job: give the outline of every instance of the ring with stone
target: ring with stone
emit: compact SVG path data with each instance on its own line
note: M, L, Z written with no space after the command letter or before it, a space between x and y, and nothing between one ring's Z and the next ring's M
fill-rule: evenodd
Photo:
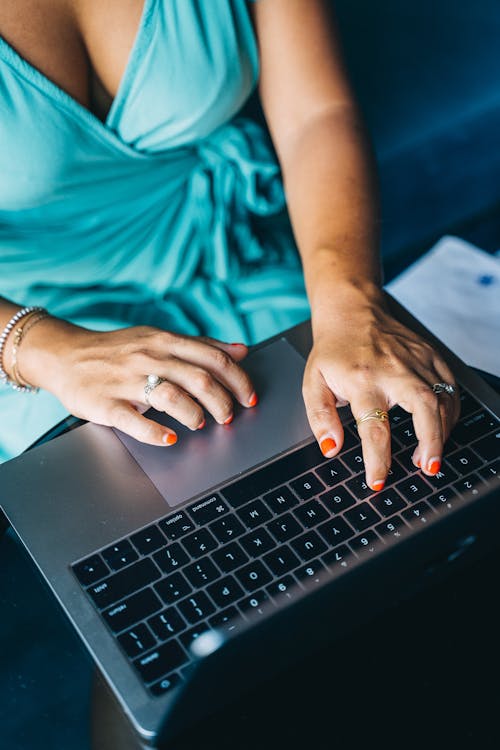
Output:
M442 382L440 383L436 383L432 385L432 391L437 394L445 392L451 395L455 392L455 388L453 385L446 383Z
M159 376L155 374L151 374L147 376L146 386L145 384L144 389L144 397L147 404L151 406L149 399L149 396L153 390L157 387L163 382L165 382L166 379Z

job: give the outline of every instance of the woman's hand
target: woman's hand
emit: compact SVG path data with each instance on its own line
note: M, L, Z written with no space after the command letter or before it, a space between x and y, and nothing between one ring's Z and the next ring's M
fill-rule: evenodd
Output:
M393 318L388 311L380 294L379 300L340 306L337 302L323 303L313 324L314 344L305 369L303 393L311 428L325 456L334 456L342 449L343 429L336 407L349 403L356 419L369 410L377 408L387 410L397 403L412 415L418 443L412 461L428 475L434 475L440 468L443 446L459 416L460 400L454 377L444 360L427 342ZM367 483L373 490L382 490L391 462L390 422L370 419L357 426L361 440ZM437 382L446 382L455 386L455 393L436 395L430 387Z
M179 335L151 327L135 327L103 333L87 330L54 318L48 318L34 326L19 352L19 368L24 380L52 392L72 414L92 422L117 428L140 441L154 445L171 445L177 441L177 433L142 415L147 406L144 390L148 375L154 374L166 380L151 391L148 402L156 409L165 412L192 430L205 426L205 410L220 424L229 424L233 416L233 398L245 407L254 406L257 400L251 381L238 363L248 352L244 344L228 344L217 340Z

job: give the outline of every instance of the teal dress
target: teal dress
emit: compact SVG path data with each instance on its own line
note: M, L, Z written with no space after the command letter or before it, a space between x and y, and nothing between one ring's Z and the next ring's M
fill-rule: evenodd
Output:
M145 0L140 26L117 94L104 123L22 58L0 36L0 294L22 305L42 305L55 315L99 331L144 323L191 335L205 334L226 340L252 343L307 318L309 312L298 253L293 239L280 172L267 132L255 121L239 114L256 85L259 69L258 50L246 0ZM67 413L50 393L21 394L0 386L0 461L17 454Z

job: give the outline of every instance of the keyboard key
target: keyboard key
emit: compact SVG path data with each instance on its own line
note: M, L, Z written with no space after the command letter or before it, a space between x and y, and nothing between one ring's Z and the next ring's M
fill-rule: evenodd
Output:
M354 531L342 517L336 517L319 526L317 530L330 546L335 546L339 545L354 535Z
M380 516L367 502L356 505L358 506L345 512L344 517L354 529L358 532L362 531L380 521Z
M301 561L298 558L287 545L282 545L282 546L266 555L263 559L266 564L275 575L280 576L290 571L299 565Z
M194 641L201 635L210 631L210 627L208 626L206 622L200 622L194 627L186 631L178 637L179 639L188 652L189 652ZM184 675L187 677L189 675Z
M301 500L306 500L322 492L325 488L321 480L312 473L308 473L297 479L290 482L291 487Z
M363 500L373 494L373 490L365 483L364 475L360 475L349 480L347 480L346 484L350 492L359 500Z
M348 424L350 425L344 424L344 439L341 450L342 457L345 451L346 452L355 447L359 447L360 443L360 438L358 433L357 428L353 421Z
M135 547L141 555L147 555L159 549L167 544L167 540L156 525L152 525L131 536L131 540Z
M460 497L452 487L447 487L434 495L430 496L427 500L436 511L452 510L460 501Z
M383 489L383 490L373 497L372 497L370 502L382 517L388 517L407 507L407 504L395 489Z
M118 570L137 560L138 560L138 555L128 540L124 540L109 547L102 552L102 555L112 570Z
M129 567L90 587L87 591L98 608L104 608L142 588L148 585L161 577L160 572L151 559L143 559Z
M155 584L154 588L165 604L172 604L188 595L192 590L191 586L180 572L177 572L172 574Z
M279 518L275 519L267 524L266 527L279 542L285 542L303 532L305 530L290 513L285 513Z
M194 521L201 526L202 526L212 521L229 512L229 508L225 501L223 501L219 494L215 493L209 497L199 501L190 506L186 510L187 512Z
M175 540L180 538L191 531L195 530L195 525L185 512L182 511L159 522L159 525L162 531L168 539Z
M347 452L342 454L342 460L351 471L353 473L357 474L364 471L364 463L362 453L361 446L358 446L353 449Z
M411 414L407 412L398 405L396 405L390 409L388 413L389 417L389 422L391 429L398 426L403 423L411 419Z
M156 635L159 640L166 640L177 633L181 631L185 628L185 622L174 607L169 607L148 620L148 624Z
M177 606L181 613L189 623L194 624L203 619L214 612L214 607L204 592L196 592L183 601L179 602Z
M315 441L279 459L257 471L233 483L222 490L222 494L234 508L236 508L268 491L270 487L273 488L286 483L290 477L296 476L305 472L316 466L321 465L325 460L316 441Z
M400 463L394 458L393 458L386 480L385 488L390 487L400 480L408 476L408 474ZM416 468L412 464L413 470Z
M346 467L338 458L334 458L324 465L317 468L316 472L325 485L330 487L336 485L340 482L351 476L351 472Z
M240 520L250 529L252 529L260 525L271 518L272 514L260 499L258 499L244 506L237 511L237 514Z
M303 586L307 589L315 588L322 584L329 577L326 569L320 560L316 559L307 563L308 564L296 570L294 574Z
M407 477L408 473L412 475L416 475L419 470L412 461L412 457L416 448L411 447L401 451L397 453L397 460L402 467L405 472L408 472L403 476ZM399 480L395 479L394 481L396 482Z
M329 517L329 513L325 509L323 505L317 500L313 499L301 505L294 509L293 513L306 529L314 527Z
M465 417L478 410L482 408L481 405L472 395L462 388L460 391L460 397L461 407L460 416L461 418Z
M154 647L156 643L156 639L145 624L141 624L117 637L120 644L129 657L134 658Z
M181 646L174 639L160 646L155 650L143 656L135 661L134 665L139 672L146 683L154 682L176 669L187 661L187 657Z
M184 574L193 586L194 587L202 587L218 578L220 574L213 562L207 557L200 559L196 562L186 567L183 571Z
M356 537L348 543L355 553L362 556L375 553L384 546L380 538L372 531L368 530L363 534Z
M275 547L276 543L266 530L264 528L260 528L253 531L239 539L239 542L248 554L252 557L260 556L264 553L267 552Z
M488 410L481 408L480 410L464 418L462 417L452 431L451 436L458 444L466 446L475 440L498 428L500 422Z
M406 535L409 531L408 527L398 515L396 515L374 527L379 536L385 541L397 540Z
M295 600L301 593L300 588L296 580L290 575L286 575L270 585L266 589L267 593L278 603Z
M352 506L356 503L356 500L352 494L343 486L339 486L332 490L329 490L319 496L319 499L332 514L340 513Z
M341 572L341 571L351 567L356 560L353 552L345 545L340 545L335 549L328 552L321 557L322 562L326 565L329 570L333 572Z
M416 446L417 442L417 438L415 432L412 421L408 421L404 423L399 425L398 425L393 428L391 432L402 445L406 447Z
M189 562L189 558L178 542L173 542L166 547L155 553L153 557L158 566L166 573L174 572L186 563Z
M411 503L415 502L432 494L433 488L420 476L415 476L397 483L397 489L404 499Z
M173 673L165 677L159 681L150 686L149 689L152 694L157 697L162 695L181 683L181 679L178 673Z
M95 554L83 561L75 564L72 567L74 573L83 586L88 586L103 578L109 574L109 568L98 554Z
M402 512L401 514L410 526L417 526L421 524L426 524L429 520L433 518L434 514L427 502L423 501L417 503L410 508Z
M447 458L442 463L440 470L433 476L426 476L426 480L434 489L438 489L447 485L458 478L458 475L450 465Z
M251 592L269 583L271 579L271 575L269 572L260 561L255 561L238 570L235 574L238 579L247 591Z
M246 531L245 527L234 514L230 514L212 523L209 527L209 529L219 542L223 544L234 538L236 538Z
M238 543L232 542L219 549L212 554L212 558L220 569L225 573L230 572L239 567L243 564L248 561L248 557Z
M474 473L462 478L453 484L453 487L461 496L466 497L478 495L484 489L484 485L477 473Z
M469 448L462 447L447 457L447 463L451 465L459 474L468 474L474 471L483 464L483 460L474 454ZM451 478L456 479L456 476Z
M238 606L245 616L250 619L255 619L266 615L271 610L275 608L275 605L265 591L261 590L260 591L256 591L250 596L240 602Z
M326 550L326 546L324 542L315 531L309 531L290 542L291 545L294 550L304 562L308 561Z
M225 607L235 602L243 596L244 592L233 576L228 575L211 585L207 588L208 593L215 603L220 607Z
M148 588L125 599L117 603L107 610L103 612L103 617L108 625L114 633L127 629L146 617L161 609L161 602L152 589Z
M218 545L216 540L210 532L206 529L201 529L183 538L182 543L185 548L192 557L199 557L216 548Z
M500 431L497 431L471 444L471 448L485 461L491 461L497 459L500 455Z
M288 487L282 486L272 492L265 494L263 499L274 513L280 514L296 506L299 502L298 498L294 495Z
M241 615L234 606L230 606L210 618L209 623L212 627L226 633L232 633L240 630L243 623Z
M500 458L487 466L479 470L478 473L486 484L497 486L500 479Z

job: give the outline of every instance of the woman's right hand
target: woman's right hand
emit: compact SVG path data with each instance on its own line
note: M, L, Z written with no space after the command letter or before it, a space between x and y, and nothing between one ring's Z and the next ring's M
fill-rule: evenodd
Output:
M28 332L18 352L19 372L27 382L52 392L72 414L92 422L117 428L140 441L154 445L171 445L177 441L176 432L142 415L148 406L144 391L148 375L155 374L166 380L151 391L148 402L157 410L164 412L194 431L205 425L205 410L220 424L229 424L233 416L233 398L245 407L254 406L257 400L251 380L238 363L246 356L248 349L244 344L229 344L213 339L181 335L146 326L134 327L108 332L96 332L50 317L41 321Z

